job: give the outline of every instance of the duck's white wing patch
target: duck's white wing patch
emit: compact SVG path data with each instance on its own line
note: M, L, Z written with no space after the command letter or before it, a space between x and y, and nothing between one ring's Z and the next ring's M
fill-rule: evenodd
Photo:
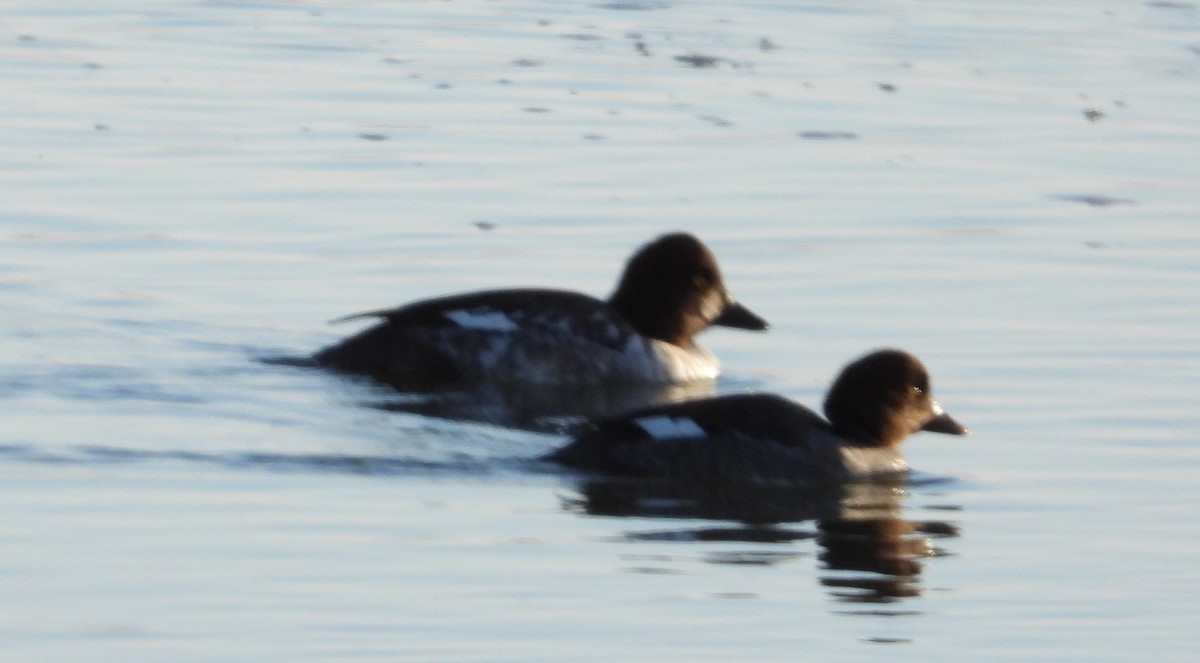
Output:
M468 329L484 331L513 331L518 329L519 325L502 312L485 310L473 310L459 309L444 312L444 316L464 329Z
M686 417L672 417L664 415L658 415L637 418L632 421L655 439L662 440L694 438L704 437L707 433L693 420Z

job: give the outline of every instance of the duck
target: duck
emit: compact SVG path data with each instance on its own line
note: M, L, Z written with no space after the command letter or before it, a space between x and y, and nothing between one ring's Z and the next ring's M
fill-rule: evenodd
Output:
M717 396L643 408L612 418L596 421L562 447L543 457L547 461L597 474L661 479L687 483L825 484L900 475L909 469L899 447L909 435L922 431L964 436L970 431L946 412L932 396L929 375L920 360L904 350L884 348L869 353L845 366L830 387L823 405L825 418L794 401L774 393L751 393Z
M545 386L571 386L672 384L715 379L721 370L716 356L696 341L696 336L713 325L760 332L769 329L769 323L730 296L713 252L693 234L678 231L657 237L637 250L628 260L616 287L606 301L574 291L537 288L501 289L458 294L419 301L395 308L359 313L336 320L376 319L375 325L314 353L312 363L341 372L366 375L401 389L421 389L489 383L522 383Z

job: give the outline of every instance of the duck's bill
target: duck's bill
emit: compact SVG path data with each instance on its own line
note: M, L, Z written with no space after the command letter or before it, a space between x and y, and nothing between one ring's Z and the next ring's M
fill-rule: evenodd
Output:
M921 430L925 431L955 435L967 435L970 431L945 412L941 410L940 406L936 406L937 414L923 424Z
M713 325L756 331L763 331L769 329L769 323L736 301L730 301L719 316L712 321Z

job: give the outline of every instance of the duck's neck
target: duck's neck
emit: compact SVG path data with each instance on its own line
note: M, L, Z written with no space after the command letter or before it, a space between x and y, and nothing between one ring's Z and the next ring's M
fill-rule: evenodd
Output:
M623 282L608 300L609 305L641 335L663 341L684 348L691 349L694 343L686 331L680 317L665 310L667 306L663 303L645 295L636 293L634 288L626 287Z
M890 431L886 425L875 422L867 424L860 424L850 425L834 423L832 427L838 435L849 442L851 446L858 448L881 449L898 448L905 436L901 431Z
M843 465L850 476L858 478L896 474L908 471L908 466L898 447L861 447L853 446L840 448Z

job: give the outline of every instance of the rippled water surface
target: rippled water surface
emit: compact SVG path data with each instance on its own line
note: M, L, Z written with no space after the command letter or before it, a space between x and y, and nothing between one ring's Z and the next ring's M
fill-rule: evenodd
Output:
M912 659L928 660L1191 660L1200 641L1196 562L1200 544L1200 296L1200 6L1192 2L487 2L0 1L0 297L0 640L7 660L381 660L446 661ZM836 495L741 489L681 495L665 487L593 482L532 460L561 443L572 421L523 411L476 417L488 399L428 403L350 379L263 360L305 354L357 329L326 320L436 294L500 286L553 286L607 295L627 254L656 234L678 228L696 233L715 249L734 295L774 324L768 335L722 330L704 336L726 367L715 391L775 390L814 407L839 366L877 345L902 346L927 361L940 402L974 430L968 439L919 434L905 447L915 474L905 485L858 485Z

